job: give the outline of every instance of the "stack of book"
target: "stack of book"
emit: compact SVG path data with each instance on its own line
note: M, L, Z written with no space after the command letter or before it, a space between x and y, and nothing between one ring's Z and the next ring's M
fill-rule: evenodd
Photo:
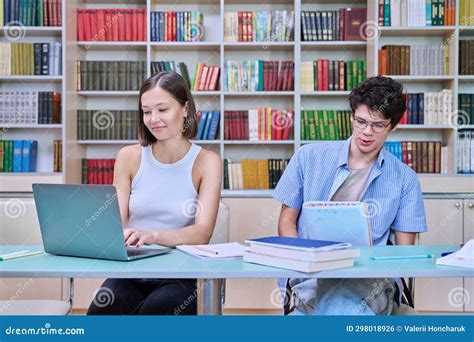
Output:
M60 42L46 43L16 43L0 42L0 75L46 75L57 76L62 74L62 48Z
M459 75L474 75L474 63L472 62L474 57L474 40L460 39L459 44ZM474 18L473 20L473 26L474 24ZM473 6L474 8L474 3Z
M290 160L288 159L249 160L243 158L240 163L235 163L229 158L224 159L224 189L236 190L243 189L274 189L276 186Z
M89 90L112 91L124 91L139 90L139 87L146 78L146 61L77 61L77 91Z
M162 42L188 42L201 41L204 36L204 17L201 12L189 11L180 12L151 12L151 19L150 23L151 27L151 41Z
M114 8L97 9L91 8L85 9L77 9L77 41L146 41L146 9Z
M61 123L61 94L56 92L18 91L6 91L0 93L0 124L57 124Z
M224 12L224 42L278 42L293 41L294 29L294 11L252 11Z
M53 172L62 172L62 166L63 162L62 153L62 140L54 140L53 143L54 147L53 164Z
M292 91L294 88L294 61L266 61L260 60L252 61L248 60L242 61L234 61L228 60L225 64L225 78L224 83L225 91L233 92L248 91Z
M459 94L458 97L459 101L458 102L458 106L462 116L458 118L458 124L469 125L474 125L474 94Z
M301 140L346 140L352 133L352 128L350 118L352 112L349 110L301 110Z
M209 66L199 62L196 66L195 75L193 82L190 88L195 91L216 91L220 89L219 85L220 71L220 66Z
M385 75L449 75L450 52L448 45L396 45L384 45L378 52L379 61L378 66L380 75Z
M274 267L293 270L308 273L341 268L350 267L354 266L354 259L360 255L360 250L351 248L351 244L327 241L274 236L248 240L245 242L250 244L249 250L244 252L244 261Z
M113 178L115 159L82 159L82 184L113 184Z
M224 140L242 140L259 141L282 140L289 140L292 135L292 131L294 114L293 110L279 110L269 107L265 108L252 109L241 111L225 111L224 120Z
M189 75L187 66L184 62L164 61L154 61L156 62L151 62L151 71L152 75L158 73L162 71L174 71L181 75L186 81L187 82L189 87L191 87L191 81Z
M474 24L474 3L467 0L458 0L460 1L459 10L459 20L460 26L473 26Z
M198 132L195 138L197 140L215 140L218 136L220 117L220 110L211 110L209 111L198 111L197 116Z
M301 91L340 91L351 90L361 82L366 79L366 69L367 65L366 61L342 61L322 59L314 61L307 61L301 62Z
M407 108L400 122L401 125L406 124L442 125L446 125L451 123L449 119L453 112L453 91L450 89L444 89L439 92L430 92L411 94L407 94Z
M367 8L341 8L337 11L301 11L302 41L361 41L365 38L361 27L364 27L367 20Z
M446 26L455 25L456 7L456 0L393 0L389 1L385 0L379 0L378 10L379 16L379 26L404 27ZM469 2L469 0L461 0L461 9L463 2Z
M133 110L77 110L77 134L78 140L132 140L137 139L137 112Z
M4 0L0 2L0 26L15 25L20 24L24 26L62 26L62 0Z
M391 141L389 142L385 142L384 147L397 157L397 158L410 167L417 173L447 173L447 166L448 162L447 153L447 146L443 147L441 142L435 141Z
M459 173L474 173L474 130L460 130L458 134L459 145L457 163L458 163L457 168Z
M38 147L37 141L29 140L0 140L0 172L35 172L36 170Z

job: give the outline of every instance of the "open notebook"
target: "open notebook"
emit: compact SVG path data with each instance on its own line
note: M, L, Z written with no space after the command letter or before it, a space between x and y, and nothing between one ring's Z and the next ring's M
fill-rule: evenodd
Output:
M200 259L207 260L221 260L238 259L243 257L244 251L249 248L237 242L232 242L230 243L217 244L203 245L180 245L176 247L178 249L184 252Z

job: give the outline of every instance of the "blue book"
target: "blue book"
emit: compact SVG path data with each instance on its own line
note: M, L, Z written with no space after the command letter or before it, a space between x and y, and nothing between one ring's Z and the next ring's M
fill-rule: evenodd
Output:
M18 140L14 140L13 143L13 172L21 172L22 170L22 142L24 141Z
M38 142L34 140L32 140L30 141L29 142L30 147L29 152L29 161L28 172L36 172L37 159L38 149Z
M198 132L196 138L198 140L203 140L203 134L206 121L208 114L208 112L207 111L203 111L200 118L198 125Z
M207 138L209 140L214 140L216 139L217 133L219 127L220 111L216 110L215 109L212 113L212 117L210 125L209 134Z
M206 140L208 139L210 126L212 119L213 114L212 111L209 111L206 119L205 126L202 138L202 140Z
M254 244L259 245L263 245L303 251L329 251L342 249L346 249L351 247L351 243L342 243L338 242L330 241L307 239L296 238L277 236L270 236L272 237L267 237L247 240L246 243Z
M29 172L30 157L31 147L31 141L27 140L23 140L22 153L22 159L21 172Z

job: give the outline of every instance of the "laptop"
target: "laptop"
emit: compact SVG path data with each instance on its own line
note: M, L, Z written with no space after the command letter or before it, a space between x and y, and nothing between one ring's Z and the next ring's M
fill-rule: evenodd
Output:
M150 248L146 246L138 248L132 247L126 249L116 189L113 185L80 185L58 184L42 184L34 183L32 187L45 251L50 254L122 261L129 261L164 254L172 251L169 247Z

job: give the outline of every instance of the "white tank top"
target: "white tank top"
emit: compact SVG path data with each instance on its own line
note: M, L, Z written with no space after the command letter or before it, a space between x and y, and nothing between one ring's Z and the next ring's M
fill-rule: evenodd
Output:
M154 157L152 151L152 146L142 147L140 167L131 184L131 192L129 202L129 215L128 228L133 228L145 230L155 230L185 227L194 223L196 211L202 210L197 203L198 194L192 182L192 171L194 163L201 149L198 145L192 144L189 150L181 160L170 164L163 164Z

